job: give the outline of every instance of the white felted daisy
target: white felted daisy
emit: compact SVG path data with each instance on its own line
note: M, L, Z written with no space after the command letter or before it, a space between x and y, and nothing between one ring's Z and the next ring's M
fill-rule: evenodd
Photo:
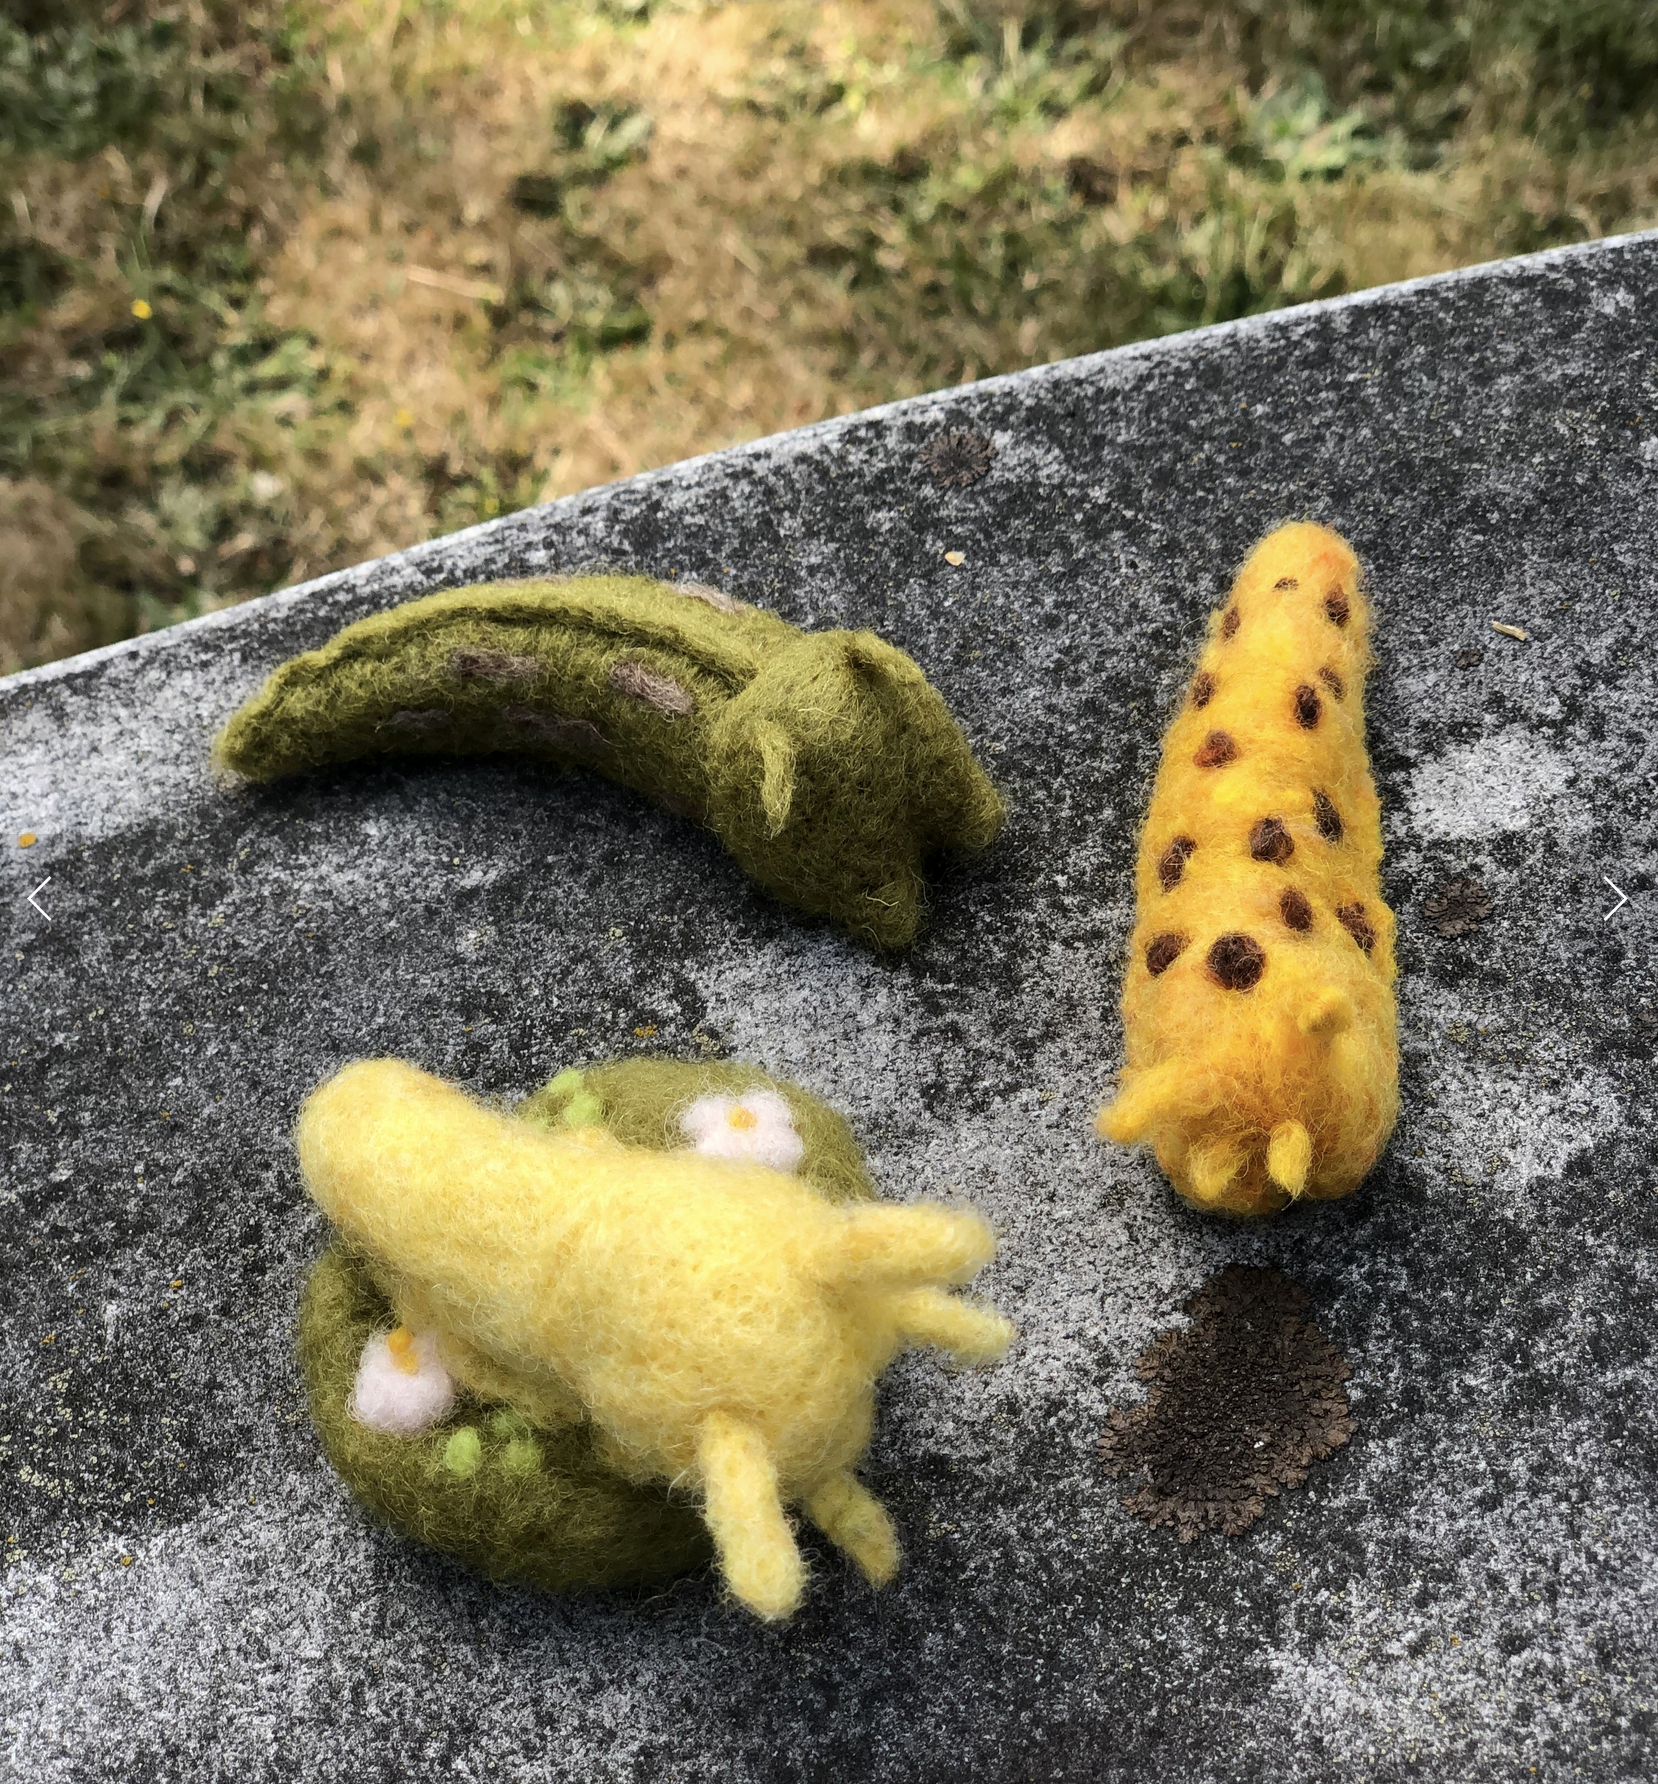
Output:
M350 1408L353 1418L375 1430L401 1436L415 1436L449 1412L456 1395L452 1379L439 1358L433 1336L399 1326L388 1332L376 1333L365 1345L359 1364Z
M787 1100L775 1091L760 1088L737 1097L713 1094L695 1099L681 1114L681 1127L697 1152L719 1158L757 1162L783 1172L795 1172L804 1156L804 1143L795 1129Z

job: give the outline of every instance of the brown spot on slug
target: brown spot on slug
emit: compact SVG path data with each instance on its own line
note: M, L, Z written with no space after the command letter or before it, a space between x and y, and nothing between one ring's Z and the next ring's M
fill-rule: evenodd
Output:
M1237 632L1241 622L1241 617L1238 609L1234 606L1227 610L1220 629L1222 638L1231 639Z
M1345 698L1345 683L1339 673L1329 666L1323 666L1319 671L1320 679L1338 701Z
M1124 1508L1153 1526L1174 1526L1182 1543L1211 1528L1235 1536L1253 1524L1280 1489L1299 1486L1314 1463L1328 1457L1348 1441L1354 1428L1346 1386L1350 1367L1309 1318L1309 1297L1275 1270L1231 1264L1203 1286L1186 1304L1187 1327L1161 1335L1137 1358L1137 1372L1149 1388L1143 1404L1111 1412L1099 1449L1106 1472L1115 1479L1139 1476L1140 1484L1123 1495Z
M1333 844L1341 842L1344 834L1343 822L1335 806L1326 793L1321 790L1315 790L1313 796L1315 824L1321 836Z
M449 665L451 674L462 680L478 680L497 683L523 681L540 678L546 672L540 661L533 656L517 655L499 649L480 647L462 647L451 651Z
M1294 851L1294 842L1283 822L1274 816L1259 820L1250 833L1250 851L1252 858L1258 861L1280 865L1288 861Z
M1331 621L1339 627L1345 627L1350 617L1350 602L1345 592L1338 587L1325 594L1324 608Z
M1355 901L1337 907L1335 913L1338 920L1365 954L1370 954L1376 941L1376 932L1362 903Z
M576 754L590 756L610 751L614 747L598 728L586 720L575 719L526 707L505 708L499 715L501 724L520 740Z
M1318 725L1322 710L1322 704L1316 690L1308 684L1302 683L1296 688L1294 697L1295 713L1298 724L1305 729L1312 730Z
M1210 672L1201 672L1193 678L1190 691L1190 702L1194 709L1201 709L1209 703L1216 689L1216 677Z
M723 591L707 585L693 582L683 582L673 585L674 592L689 599L697 600L724 614L733 615L743 612L743 604Z
M452 714L444 708L407 709L394 712L376 726L376 730L412 737L424 736L443 729L451 723Z
M695 710L694 696L673 678L659 673L636 661L624 660L611 665L608 676L611 686L619 692L669 716L687 716Z
M1293 887L1286 887L1281 895L1279 903L1280 914L1287 927L1298 932L1305 932L1311 929L1314 914L1310 902L1302 892Z
M1298 579L1293 577L1282 577L1275 582L1274 586L1275 590L1284 591L1293 590L1299 587Z
M1180 882L1187 861L1195 851L1197 845L1193 839L1185 836L1177 836L1167 846L1158 861L1158 876L1163 890L1167 892Z
M1194 757L1195 764L1200 767L1209 768L1223 766L1235 760L1238 753L1236 745L1228 733L1218 730L1210 732Z
M1187 947L1189 938L1183 934L1165 933L1154 937L1146 949L1145 960L1148 972L1153 976L1161 975Z
M1248 992L1258 982L1264 973L1266 961L1265 950L1249 935L1234 932L1220 936L1211 946L1206 959L1210 973L1224 989Z

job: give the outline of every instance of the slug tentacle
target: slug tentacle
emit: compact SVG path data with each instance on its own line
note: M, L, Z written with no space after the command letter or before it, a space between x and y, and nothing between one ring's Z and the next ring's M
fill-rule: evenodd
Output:
M806 1497L802 1505L807 1516L828 1538L852 1558L873 1586L884 1587L897 1573L901 1551L893 1524L883 1505L848 1471L838 1471Z
M796 1611L804 1591L805 1567L781 1504L776 1466L755 1426L716 1411L704 1420L697 1449L697 1462L703 1486L705 1515L726 1580L734 1595L765 1620L783 1619Z
M909 1285L931 1281L964 1282L993 1258L996 1244L987 1222L978 1216L935 1207L876 1204L847 1212L841 1230L833 1235L823 1267L826 1281L842 1283Z
M1012 1323L993 1311L933 1287L920 1287L894 1294L887 1304L901 1342L941 1349L965 1365L984 1365L994 1362L1005 1352L1015 1333Z
M481 586L422 598L348 626L320 649L285 662L223 728L213 751L220 770L257 782L392 752L437 756L525 753L595 770L710 825L749 875L780 899L833 919L877 947L902 947L912 940L922 912L921 865L939 851L987 847L1002 822L1002 804L939 695L911 659L870 633L803 634L774 615L732 600L634 577L595 576Z

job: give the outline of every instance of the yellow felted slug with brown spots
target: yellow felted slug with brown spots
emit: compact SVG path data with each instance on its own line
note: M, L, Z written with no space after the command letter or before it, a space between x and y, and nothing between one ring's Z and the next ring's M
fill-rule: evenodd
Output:
M1169 728L1136 865L1138 912L1123 994L1126 1060L1117 1098L1099 1117L1100 1132L1122 1143L1148 1142L1179 1192L1201 1208L1243 1215L1271 1212L1298 1198L1332 1199L1353 1191L1379 1156L1398 1112L1393 916L1380 896L1380 810L1365 751L1362 692L1369 663L1369 612L1355 555L1337 534L1303 522L1276 529L1249 555L1211 632L1182 708Z

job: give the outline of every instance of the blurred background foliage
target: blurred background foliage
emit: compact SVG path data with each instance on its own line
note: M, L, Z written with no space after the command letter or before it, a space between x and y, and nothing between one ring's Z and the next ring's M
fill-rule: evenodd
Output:
M726 0L0 0L0 670L43 661L681 456L936 386L1456 265L1658 223L1658 6L1637 0Z

